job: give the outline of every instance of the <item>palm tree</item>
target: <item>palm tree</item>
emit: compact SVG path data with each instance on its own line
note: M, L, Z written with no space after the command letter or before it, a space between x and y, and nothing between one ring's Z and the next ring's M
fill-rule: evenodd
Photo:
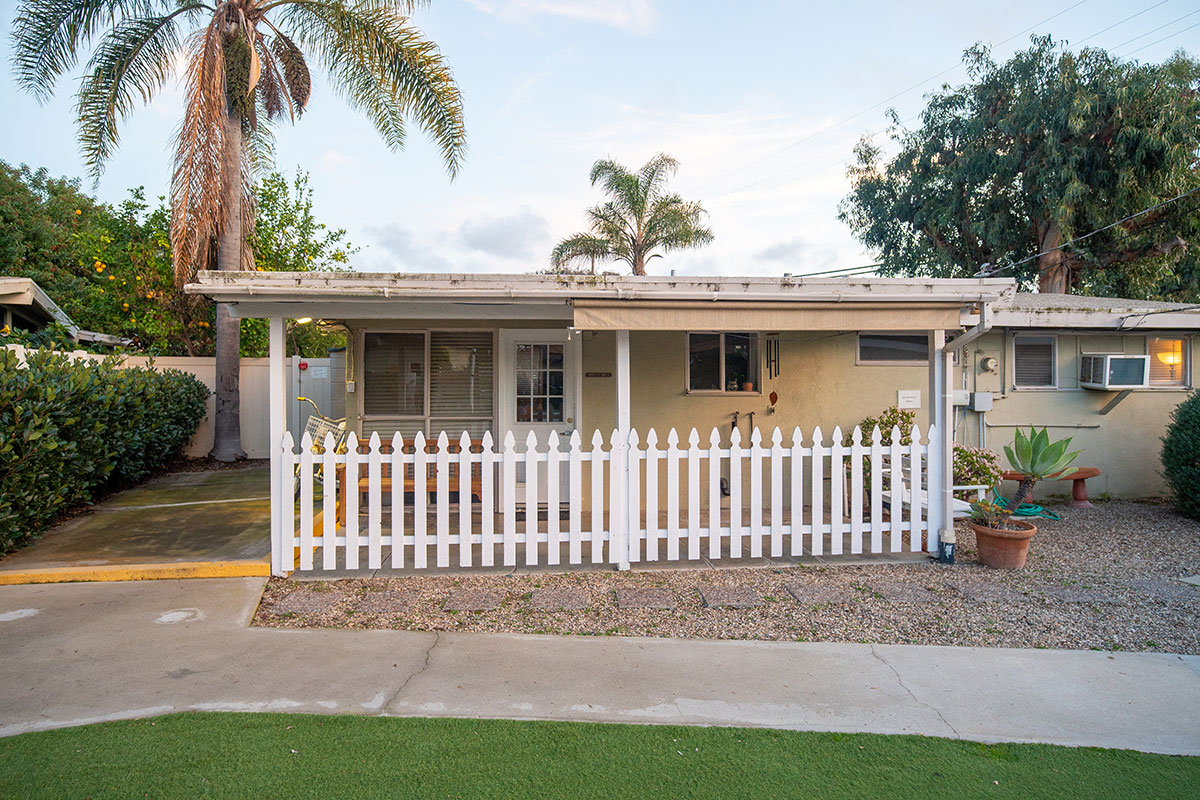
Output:
M646 262L668 251L703 246L713 241L713 232L701 224L706 212L697 202L686 202L677 194L665 192L665 182L678 171L678 161L664 154L657 154L635 174L612 160L600 160L593 165L590 177L593 186L600 182L611 200L586 210L591 232L577 234L560 241L551 254L552 265L559 270L589 260L594 271L595 259L623 261L629 265L634 275L646 275Z
M309 59L328 70L330 86L370 119L393 151L404 145L408 117L435 139L451 177L457 173L466 148L460 93L438 49L406 19L425 0L24 0L18 8L12 32L13 66L18 83L40 100L50 99L57 81L90 52L77 95L77 122L83 155L96 181L118 144L118 125L138 104L151 102L180 64L185 74L186 106L177 141L171 187L171 240L176 277L183 284L199 269L237 270L254 266L248 242L253 222L253 173L271 164L272 123L297 117L306 109L311 90ZM240 326L224 304L218 304L216 319L216 401L214 458L225 461L246 457L241 447L238 387Z

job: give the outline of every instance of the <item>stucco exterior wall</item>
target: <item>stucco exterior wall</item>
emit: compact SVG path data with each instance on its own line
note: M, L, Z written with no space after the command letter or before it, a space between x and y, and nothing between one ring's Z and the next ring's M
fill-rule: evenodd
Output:
M631 368L631 423L642 435L653 426L662 443L673 426L684 443L694 426L706 446L712 428L717 427L727 443L734 411L740 412L743 437L749 435L748 411L767 440L776 426L788 441L797 425L809 443L814 427L820 425L828 442L836 425L847 431L864 418L897 403L897 390L919 391L918 425L927 425L929 405L928 367L857 364L857 333L781 333L780 338L780 375L769 379L764 365L761 390L752 394L698 395L686 392L687 341L685 332L634 332L630 334ZM994 392L994 410L981 415L960 407L956 415L956 440L1002 452L1002 446L1011 442L1015 425L1047 425L1053 437L1071 436L1083 452L1076 464L1101 468L1102 475L1087 482L1092 496L1137 497L1155 496L1164 492L1159 460L1160 441L1172 410L1186 395L1187 388L1135 390L1106 415L1099 413L1117 394L1078 388L1078 357L1080 352L1145 353L1147 332L1126 335L1058 334L1058 389L1014 389L1010 330L995 330L968 347L954 371L954 389ZM615 426L615 333L582 332L581 433L586 443L598 428L606 440ZM352 330L469 327L560 327L560 323L521 321L489 323L425 320L393 324L378 321L351 323ZM1068 493L1069 483L1045 482L1038 487L1037 496ZM350 376L356 372L358 335L350 336ZM999 361L996 372L983 372L981 362L990 355ZM1189 339L1185 347L1191 364L1197 355L1197 341ZM347 398L347 411L356 414L361 392ZM770 391L779 394L775 414L768 414Z

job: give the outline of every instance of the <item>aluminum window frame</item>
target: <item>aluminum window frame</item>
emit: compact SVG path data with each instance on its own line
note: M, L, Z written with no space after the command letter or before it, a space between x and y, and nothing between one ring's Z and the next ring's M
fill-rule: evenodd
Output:
M685 376L684 393L691 396L741 396L745 397L762 396L763 354L764 334L759 331L746 331L690 330L685 332L684 341ZM719 386L726 386L725 369L725 334L744 334L753 337L755 344L754 368L755 372L755 389L751 391L718 389L692 389L690 375L690 338L693 334L700 335L719 335Z
M1061 371L1059 367L1059 335L1055 333L1020 333L1014 332L1011 337L1008 348L1008 353L1010 357L1010 366L1009 384L1013 391L1057 391L1061 389ZM1016 383L1017 363L1016 347L1018 339L1044 339L1049 340L1052 348L1051 364L1052 374L1052 383L1045 385L1020 385Z
M926 358L921 360L871 360L862 358L861 341L862 335L883 337L890 336L902 336L916 338L923 335L918 333L897 331L856 331L856 338L855 342L856 352L855 366L915 366L928 367L930 360L929 355L932 351L928 341L928 334L923 334L926 340L927 354Z

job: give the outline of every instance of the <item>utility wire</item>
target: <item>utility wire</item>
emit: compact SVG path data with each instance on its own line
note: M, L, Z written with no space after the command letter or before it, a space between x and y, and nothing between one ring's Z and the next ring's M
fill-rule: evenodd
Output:
M1164 29L1172 25L1196 14L1200 13L1200 9L1197 9L1159 26L1144 33L1127 40L1109 49L1114 51L1145 37Z
M863 274L868 274L878 269L883 264L872 264L812 273L792 274L792 278L827 277L839 277Z
M818 131L793 142L767 155L689 190L686 194L691 194L762 163L862 116L944 75L956 70L961 66L960 62L925 79L875 104ZM1089 0L1080 0L1056 13L998 43L998 45L1003 45L1070 11L1087 2Z
M1011 264L999 266L993 269L976 273L976 277L990 277L1002 271L1013 268L1091 237L1187 197L1200 191L1200 185L1188 191L1137 212L1117 221L1051 248ZM1038 269L1039 274L1052 267Z
M1078 44L1082 44L1106 32L1164 4L1170 0L1160 0L1160 2L1139 11L1079 41Z
M1148 44L1142 46L1126 53L1123 58L1149 48L1199 26L1200 26L1200 21Z

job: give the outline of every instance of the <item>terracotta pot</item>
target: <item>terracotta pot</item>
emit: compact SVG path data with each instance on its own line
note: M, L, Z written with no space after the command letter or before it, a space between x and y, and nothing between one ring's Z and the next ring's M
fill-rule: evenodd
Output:
M754 391L754 386L753 382L744 382L742 385L742 390L746 392L750 392Z
M1009 569L1025 567L1029 541L1037 532L1036 526L1030 522L1013 519L1012 524L1022 526L1022 530L1001 530L989 528L979 524L972 520L967 520L967 524L975 532L977 545L977 559L983 565L1000 569Z

